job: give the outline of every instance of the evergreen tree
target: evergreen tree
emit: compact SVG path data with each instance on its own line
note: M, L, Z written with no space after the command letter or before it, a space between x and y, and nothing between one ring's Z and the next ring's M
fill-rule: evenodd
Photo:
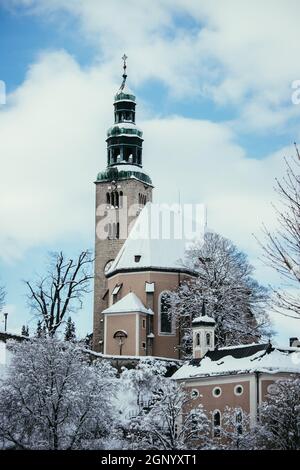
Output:
M72 320L71 317L69 317L66 324L65 333L64 337L65 341L73 341L76 339L75 324Z
M22 327L21 334L22 336L29 337L29 330L28 326L23 325Z
M36 336L35 334L35 336L39 338L44 337L46 337L46 328L44 324L42 327L42 324L40 320L39 320L37 324Z

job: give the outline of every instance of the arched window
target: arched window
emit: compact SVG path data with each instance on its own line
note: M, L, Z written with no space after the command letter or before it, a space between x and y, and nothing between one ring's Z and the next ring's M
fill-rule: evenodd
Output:
M196 333L196 346L200 346L200 333Z
M138 149L137 154L137 162L140 166L141 162L141 149Z
M207 346L211 346L211 335L212 334L208 333L206 335L206 344Z
M213 437L220 437L221 418L221 414L219 410L215 410L213 414Z
M117 222L116 227L116 231L115 238L118 239L119 239L120 235L120 226L119 222Z
M110 204L110 193L106 193L106 200L107 204L111 205Z
M124 192L120 191L119 198L119 207L122 208L123 206L123 193Z
M118 158L120 155L120 147L114 147L112 150L112 163L117 163Z
M160 333L165 334L172 334L173 332L171 315L170 308L170 295L168 292L164 292L160 295L159 306L159 310L160 314L159 316L160 322L159 329Z
M118 192L115 192L115 207L119 207L119 196Z
M110 240L113 236L112 229L112 224L110 223L108 224L106 225L108 226L106 226L108 230L107 229L108 233L108 237Z
M115 206L115 197L114 193L111 193L111 205L114 206Z

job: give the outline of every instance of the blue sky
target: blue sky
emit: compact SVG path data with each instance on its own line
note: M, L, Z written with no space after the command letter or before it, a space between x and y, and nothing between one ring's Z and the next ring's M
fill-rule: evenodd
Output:
M228 0L225 11L222 2L159 0L150 8L147 0L136 0L122 1L101 2L93 0L3 0L0 7L0 79L5 81L8 93L6 105L0 108L0 151L2 166L0 214L2 222L0 232L0 276L6 285L10 328L18 332L24 322L34 329L35 321L26 306L25 289L21 281L43 272L47 252L62 249L71 255L84 248L93 246L94 178L105 165L105 132L112 122L112 98L120 83L121 57L125 51L128 56L129 85L138 97L138 122L145 132L144 162L156 186L155 199L162 202L176 200L179 189L183 201L203 202L207 205L209 222L212 228L230 238L247 253L257 269L257 277L262 283L278 282L274 274L259 262L260 252L251 233L259 233L263 221L275 229L276 222L270 203L275 197L273 193L274 177L283 174L283 156L293 155L292 142L299 139L299 107L291 102L291 82L300 78L300 67L296 60L300 34L297 22L300 13L298 1L248 2L242 8L239 1ZM83 311L75 317L81 335L92 330L92 304L90 295ZM284 341L299 325L279 318L276 323Z

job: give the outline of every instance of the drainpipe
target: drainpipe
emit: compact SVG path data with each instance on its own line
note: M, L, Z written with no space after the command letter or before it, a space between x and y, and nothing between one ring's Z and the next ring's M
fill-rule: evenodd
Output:
M178 359L180 360L182 355L181 350L181 328L180 323L181 323L179 320L178 335ZM178 274L178 286L180 286L181 280L181 276L179 272Z
M259 419L259 414L260 396L260 390L259 383L260 373L256 371L255 373L256 383L256 420L258 423Z

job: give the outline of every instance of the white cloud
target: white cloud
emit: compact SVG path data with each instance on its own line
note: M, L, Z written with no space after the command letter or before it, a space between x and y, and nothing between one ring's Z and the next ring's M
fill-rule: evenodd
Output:
M20 255L28 248L62 239L80 236L82 240L92 240L94 209L94 190L92 182L98 172L106 166L106 154L105 133L113 118L112 98L117 87L100 67L83 71L68 53L61 51L42 55L37 63L31 67L24 83L8 100L8 106L0 115L0 154L5 156L0 177L1 187L5 196L0 202L0 215L1 223L0 240L2 248L1 256L8 259ZM182 200L207 203L209 223L213 228L232 238L245 249L254 250L256 245L251 233L258 230L262 221L273 225L273 214L270 208L270 202L273 198L273 181L275 176L282 173L283 150L262 160L247 158L243 149L237 144L235 132L229 125L177 117L145 119L138 113L138 120L145 132L144 162L157 188L155 194L160 201L177 202L180 189ZM294 152L288 149L287 154Z
M154 2L139 0L101 2L95 0L14 0L10 5L24 5L25 11L50 17L57 12L65 11L78 18L83 38L98 47L100 57L110 71L119 72L119 56L125 51L129 55L132 82L136 83L152 78L158 78L166 85L170 93L177 98L196 96L205 93L221 105L234 105L243 121L244 128L268 129L281 126L295 115L299 116L300 108L291 104L291 82L300 78L300 64L297 60L300 35L298 21L300 13L299 0L272 0L245 2L238 0L216 1L196 0L158 0ZM189 20L186 24L178 18ZM255 115L259 122L255 127Z
M0 154L3 160L1 167L0 182L2 193L0 204L1 228L0 232L1 256L5 258L16 257L31 246L47 243L62 237L86 236L93 224L93 205L89 205L93 195L93 181L100 163L104 164L105 158L104 136L107 124L111 119L112 96L114 88L108 77L93 69L83 72L69 55L63 52L55 52L41 56L39 61L31 67L24 83L13 95L8 97L8 104L0 114Z

